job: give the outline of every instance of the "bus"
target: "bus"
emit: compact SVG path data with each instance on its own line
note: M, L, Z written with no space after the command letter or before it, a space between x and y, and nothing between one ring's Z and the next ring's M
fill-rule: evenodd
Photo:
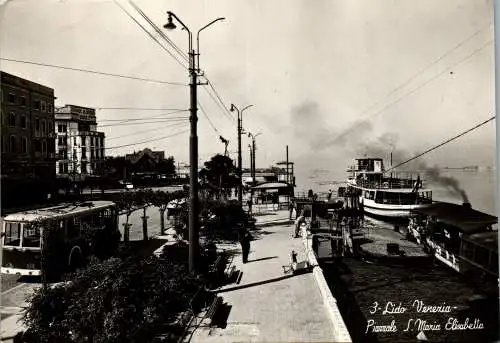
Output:
M34 276L41 276L42 272L41 259L41 253L44 252L46 266L44 270L58 276L65 272L71 271L84 265L87 257L94 253L97 257L108 256L119 246L120 234L118 227L118 210L116 204L110 201L91 201L81 203L69 203L51 207L15 213L8 215L3 219L2 228L2 248L1 273Z

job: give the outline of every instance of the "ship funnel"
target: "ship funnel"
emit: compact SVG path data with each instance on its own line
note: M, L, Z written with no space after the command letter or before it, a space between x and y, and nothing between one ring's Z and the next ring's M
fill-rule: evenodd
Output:
M462 205L463 207L468 209L472 209L471 204L470 202L464 202Z

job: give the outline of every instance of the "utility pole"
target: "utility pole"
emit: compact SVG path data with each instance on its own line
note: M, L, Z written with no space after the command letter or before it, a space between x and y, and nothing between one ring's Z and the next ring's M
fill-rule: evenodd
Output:
M184 23L172 12L168 10L168 21L163 28L171 30L177 28L171 19L175 18L188 33L189 39L189 59L190 89L190 174L189 209L189 270L192 274L197 272L197 257L199 252L198 203L198 159L197 112L197 76L200 71L199 64L199 36L200 32L219 20L224 20L224 18L217 18L197 31L197 51L193 49L192 33Z
M288 145L286 145L286 181L288 185L289 183L289 160L288 149Z
M252 186L255 186L256 168L256 150L255 141L255 137L252 137L252 156L253 154L252 163Z
M240 111L234 104L231 104L231 108L230 111L232 112L236 110L237 112L237 120L238 126L237 124L238 146L238 171L240 182L239 180L238 195L238 201L241 206L242 202L242 162L241 139L241 135L243 131L242 126L242 115L245 110L253 106L254 105L249 105L244 108Z

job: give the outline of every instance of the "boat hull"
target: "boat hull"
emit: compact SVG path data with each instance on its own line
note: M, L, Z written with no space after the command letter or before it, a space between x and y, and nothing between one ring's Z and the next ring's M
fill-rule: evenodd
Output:
M360 201L363 205L364 211L367 213L375 216L393 218L408 218L412 210L427 208L432 206L432 204L406 205L399 205L383 204L375 203L375 201L365 198L361 196Z

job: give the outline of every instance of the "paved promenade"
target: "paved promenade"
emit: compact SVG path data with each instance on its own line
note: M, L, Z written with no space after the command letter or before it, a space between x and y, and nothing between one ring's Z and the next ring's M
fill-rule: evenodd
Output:
M233 264L243 273L239 284L231 284L219 289L218 294L230 308L226 328L209 328L203 324L194 330L190 341L195 343L226 342L333 342L333 330L319 289L312 273L304 274L290 277L284 274L282 266L290 264L290 251L295 250L298 254L298 262L306 259L304 245L301 238L292 239L292 223L288 221L288 211L269 211L257 216L257 230L252 232L255 240L251 242L251 249L248 263L243 265L239 246L226 246L227 249L235 249L239 253L234 257Z

